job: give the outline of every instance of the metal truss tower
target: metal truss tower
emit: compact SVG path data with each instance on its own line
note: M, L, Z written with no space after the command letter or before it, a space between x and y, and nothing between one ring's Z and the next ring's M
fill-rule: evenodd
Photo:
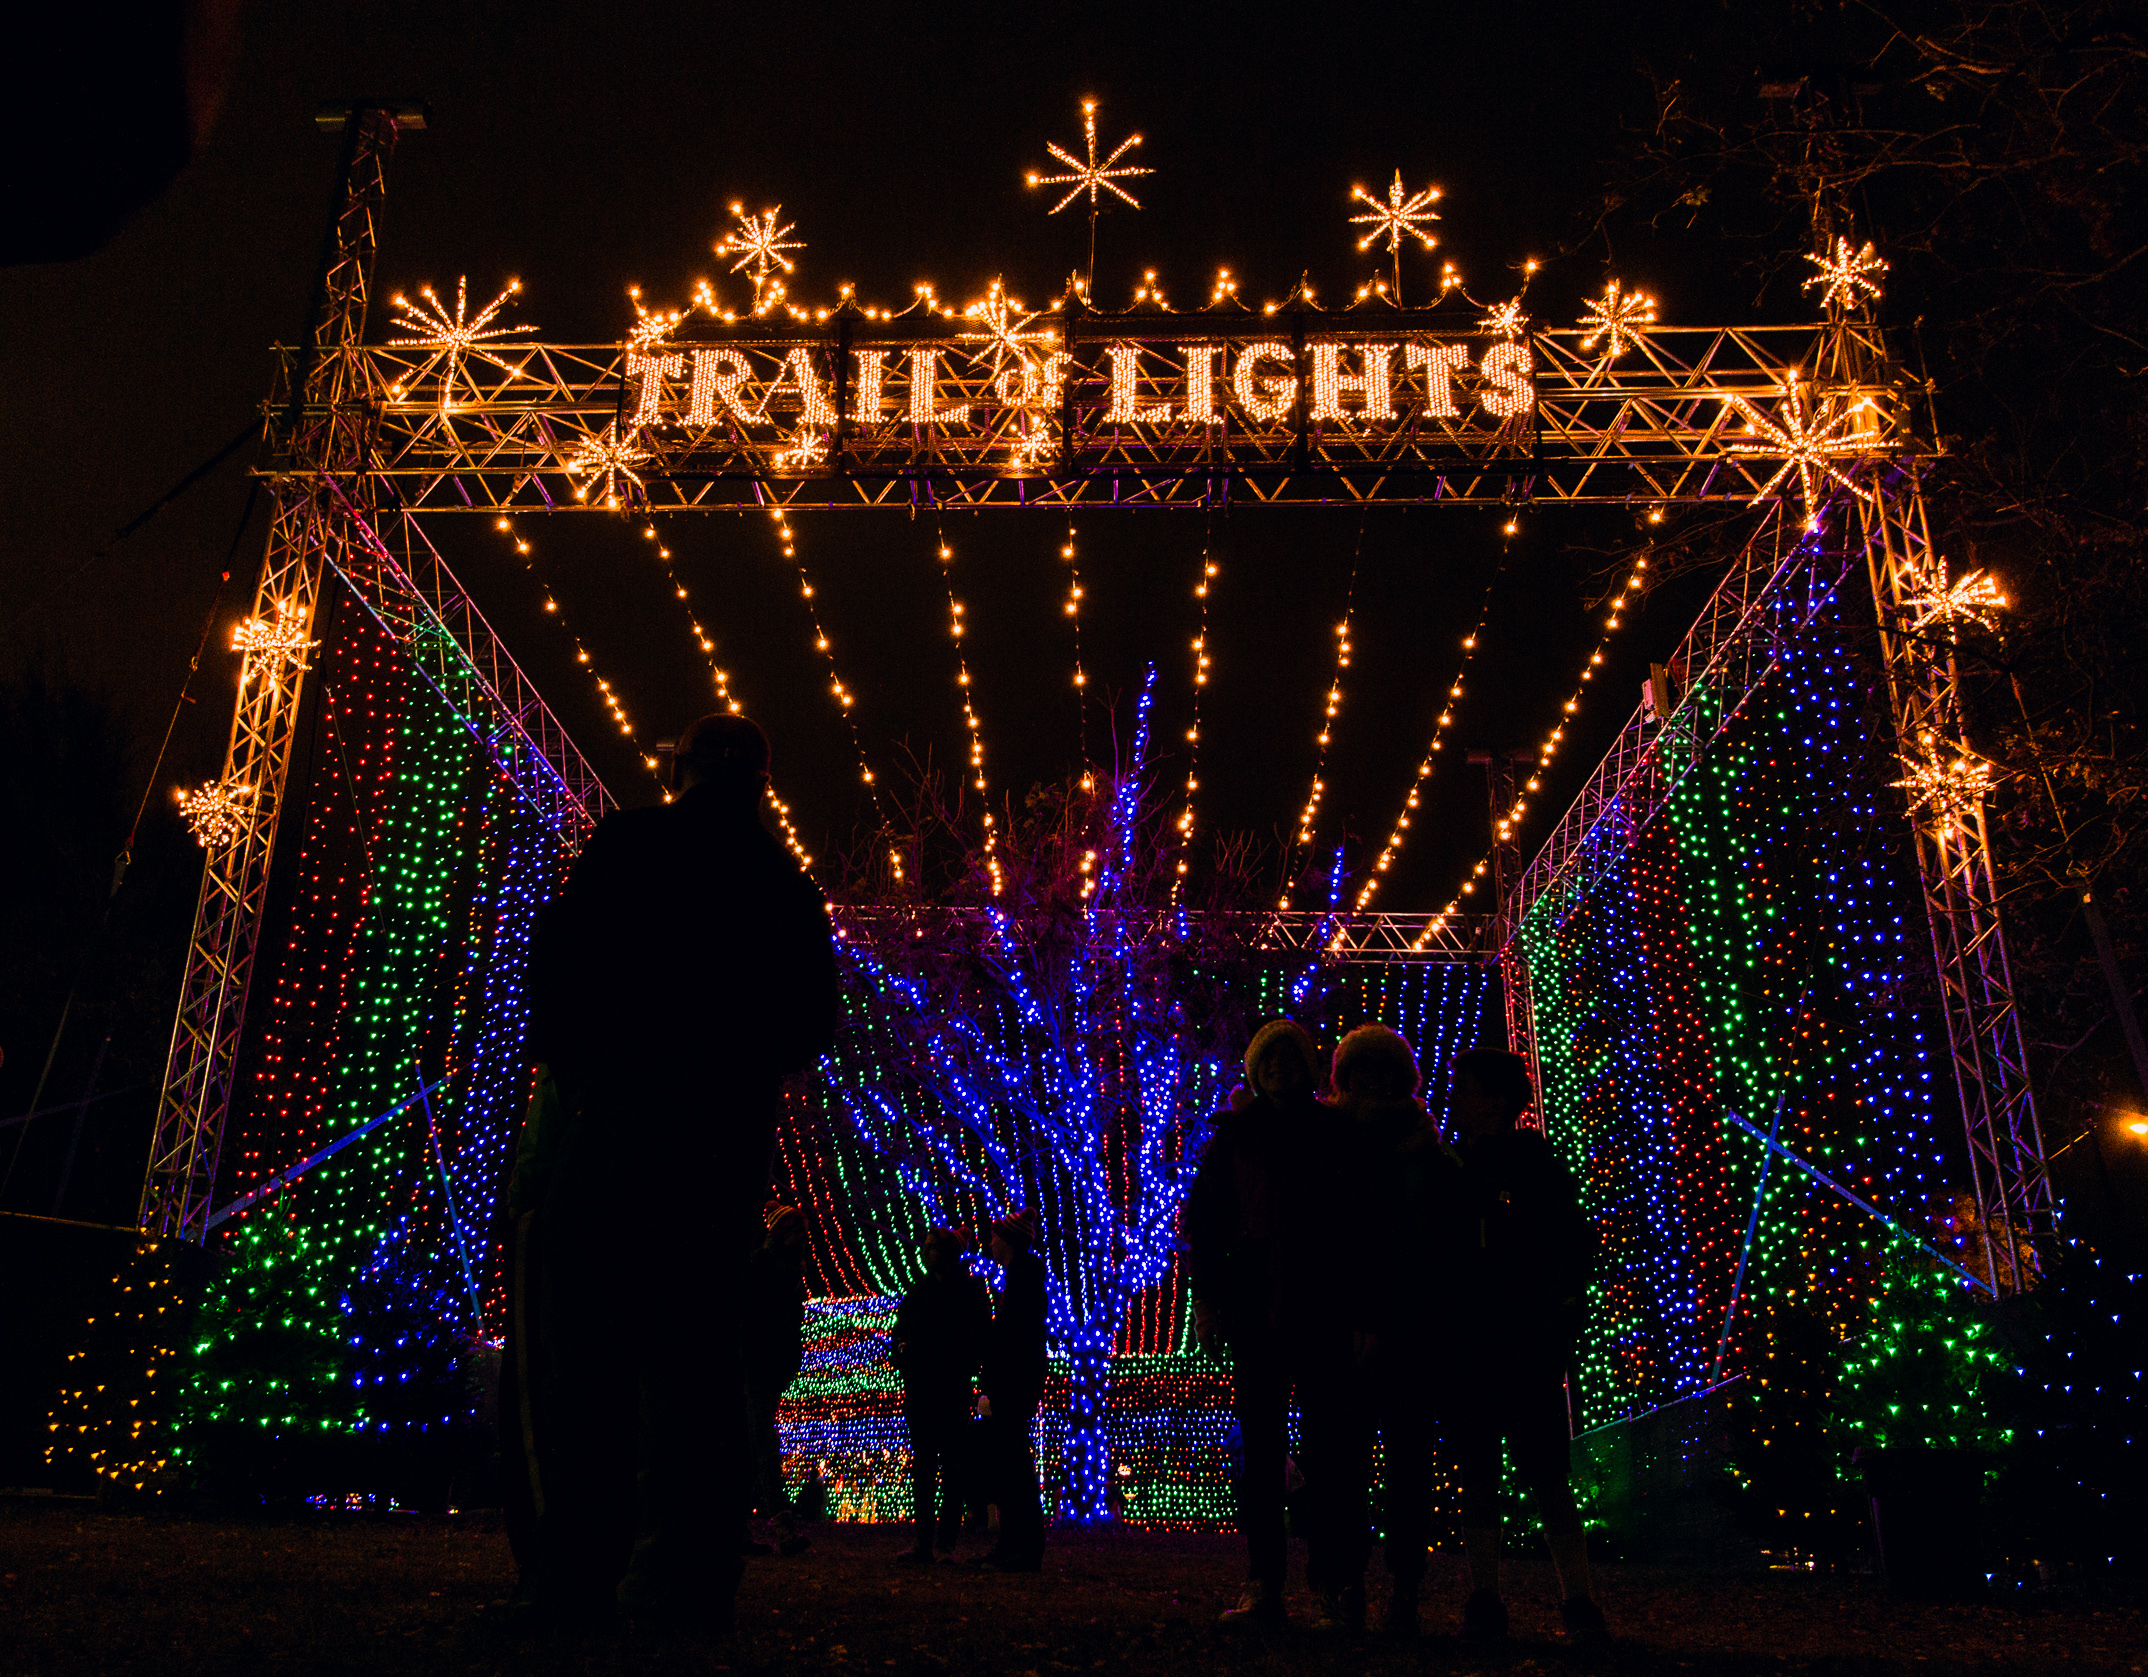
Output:
M1931 542L1916 458L1907 455L1829 474L1850 488L1828 498L1803 530L1779 504L1735 561L1673 660L1682 687L1667 717L1641 706L1504 902L1504 924L1516 931L1538 905L1578 901L1637 839L1690 770L1716 745L1778 662L1783 647L1806 628L1855 572L1861 556L1874 600L1899 758L1925 795L1914 798L1910 815L1985 1244L1985 1273L2002 1296L2034 1285L2036 1268L2027 1254L2055 1229L2055 1211L2005 946L1976 756L1967 741L1952 631L1941 607L1949 586L1945 562ZM1898 414L1906 393L1872 333L1847 323L1839 306L1817 368L1813 399L1840 413L1867 401ZM1512 935L1502 952L1510 1048L1536 1062L1527 954Z
M138 1217L142 1228L160 1237L201 1238L216 1174L223 1119L231 1098L244 1012L288 776L307 666L302 639L284 650L246 656L220 787L245 813L232 840L208 846ZM302 348L277 449L280 467L302 460L316 469L302 478L280 471L274 483L275 515L254 596L253 621L301 630L313 624L322 584L329 488L321 474L342 474L361 461L364 442L348 383L356 369L338 350L362 342L386 168L398 135L398 117L386 108L355 108L346 115L337 201L321 264L310 341Z
M1916 462L1880 473L1874 498L1857 505L1900 756L1910 779L1932 789L1910 812L1985 1246L1985 1271L2000 1294L2027 1290L2037 1278L2031 1251L2055 1230L2055 1208L2003 933L1977 758L1969 746L1952 635L1932 610L1947 588L1945 561L1932 546Z

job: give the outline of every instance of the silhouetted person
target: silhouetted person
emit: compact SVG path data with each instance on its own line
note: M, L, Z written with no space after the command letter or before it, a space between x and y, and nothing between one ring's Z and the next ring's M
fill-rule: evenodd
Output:
M697 720L678 741L672 770L677 797L658 807L615 812L598 825L542 919L531 965L532 1049L556 1089L558 1138L517 1272L535 1271L516 1320L527 1324L535 1528L522 1596L546 1612L602 1618L615 1599L637 1621L726 1633L740 1570L747 1455L740 1321L746 1256L759 1238L783 1077L809 1066L832 1041L838 1001L830 931L821 894L758 819L770 759L765 735L743 716L718 715Z
M1289 1469L1289 1408L1293 1383L1300 1384L1309 1479L1331 1430L1337 1379L1305 1366L1333 1338L1314 1321L1327 1277L1320 1250L1331 1242L1324 1227L1331 1187L1332 1119L1315 1094L1324 1075L1312 1038L1293 1021L1278 1018L1256 1031L1245 1054L1246 1083L1218 1115L1181 1217L1197 1338L1206 1352L1230 1357L1233 1407L1240 1439L1236 1495L1239 1528L1248 1543L1247 1581L1237 1603L1220 1616L1223 1625L1281 1625L1287 1556L1286 1479ZM1331 1551L1315 1518L1311 1545L1324 1561Z
M1570 1423L1564 1386L1585 1314L1593 1244L1573 1176L1541 1131L1515 1127L1534 1097L1525 1064L1518 1056L1494 1050L1470 1050L1453 1061L1450 1107L1464 1165L1463 1261L1456 1305L1455 1360L1445 1398L1446 1429L1462 1481L1463 1527L1472 1588L1463 1616L1465 1637L1504 1636L1509 1618L1498 1592L1502 1450L1535 1501L1561 1582L1563 1624L1577 1639L1602 1640L1603 1614L1591 1599L1585 1539L1569 1480Z
M743 1346L749 1453L752 1469L752 1499L762 1515L774 1522L774 1552L789 1556L803 1552L811 1544L797 1529L797 1514L785 1483L777 1411L783 1394L802 1368L807 1234L803 1213L788 1204L773 1203L764 1210L765 1241L749 1256ZM770 1553L770 1546L748 1543L746 1553Z
M1035 1253L1036 1227L1032 1213L1021 1210L991 1225L990 1252L1005 1274L986 1342L980 1381L986 1413L978 1431L986 1500L998 1505L1000 1525L997 1545L981 1564L1005 1571L1035 1572L1041 1568L1044 1532L1033 1430L1043 1393L1047 1369L1047 1279L1045 1261Z
M1352 1488L1369 1484L1374 1426L1383 1445L1385 1562L1393 1587L1386 1629L1403 1639L1419 1634L1419 1590L1427 1567L1437 1435L1434 1385L1451 1353L1446 1330L1457 1269L1462 1212L1462 1167L1458 1155L1441 1140L1417 1092L1420 1079L1414 1050L1403 1037L1381 1025L1353 1029L1336 1048L1332 1077L1336 1103L1352 1122L1353 1196L1363 1228L1358 1272L1346 1298L1368 1401L1351 1440L1345 1468ZM1370 1510L1351 1494L1342 1517L1363 1531ZM1340 1599L1327 1609L1338 1621L1362 1617L1362 1603Z
M913 1451L914 1545L899 1558L914 1563L953 1558L963 1512L965 1454L976 1381L992 1316L988 1290L963 1261L963 1238L953 1229L932 1228L920 1244L925 1270L902 1299L893 1338L892 1360L904 1379L903 1412Z

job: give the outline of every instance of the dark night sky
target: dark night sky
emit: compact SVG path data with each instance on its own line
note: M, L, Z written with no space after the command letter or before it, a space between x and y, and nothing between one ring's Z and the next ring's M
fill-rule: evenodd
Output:
M1648 109L1634 9L1570 6L1047 9L968 14L930 8L350 5L254 9L218 129L172 190L91 259L0 271L0 398L10 459L0 510L0 660L40 658L117 695L149 747L171 706L245 498L244 455L96 566L76 570L114 529L241 428L268 386L270 344L301 328L336 151L308 120L315 103L361 91L425 96L435 126L402 142L391 171L376 296L467 276L479 299L520 277L523 319L557 342L617 340L635 281L657 302L684 302L734 201L780 205L806 243L793 295L825 302L848 280L866 301L902 303L920 278L959 304L997 277L1036 305L1081 261L1086 223L1021 184L1050 141L1079 145L1081 96L1098 97L1106 141L1140 130L1143 208L1104 219L1095 297L1115 307L1151 267L1172 299L1196 307L1222 264L1257 306L1306 273L1337 300L1374 271L1346 220L1352 182L1442 185L1442 251L1405 271L1418 296L1451 258L1481 300L1510 296L1525 256L1553 258L1530 293L1537 315L1564 324L1610 273L1656 295L1668 324L1802 317L1791 282L1759 294L1711 244L1574 242L1622 133ZM1202 808L1206 822L1273 832L1301 803L1360 515L1242 509L1219 521ZM1492 510L1383 510L1363 517L1354 662L1330 770L1325 836L1384 837L1502 543ZM959 747L962 731L930 525L889 511L794 518L874 765ZM766 519L674 519L667 535L742 694L775 736L778 774L818 849L852 819L855 762ZM995 787L1017 792L1072 765L1077 734L1056 520L996 512L949 520ZM1631 516L1525 511L1453 748L1533 745L1555 715L1596 632L1583 608ZM544 578L648 739L711 705L706 681L636 524L589 515L525 521ZM1125 694L1157 658L1163 739L1182 735L1202 515L1090 513L1079 519L1091 695ZM432 535L615 792L631 804L655 793L488 521L439 517ZM1699 597L1689 584L1650 600L1622 636L1527 837L1533 847L1630 708L1644 665L1676 644ZM1453 758L1382 906L1437 907L1483 842L1484 787ZM163 781L213 774L227 724L232 660L206 670ZM1717 7L1651 7L1648 49L1664 61L1705 48ZM259 516L235 559L218 641L260 561Z

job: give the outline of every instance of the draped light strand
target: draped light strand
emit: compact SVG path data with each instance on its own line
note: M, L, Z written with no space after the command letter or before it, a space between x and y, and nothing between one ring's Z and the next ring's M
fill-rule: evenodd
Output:
M1094 779L1087 742L1086 676L1081 656L1080 609L1083 593L1080 577L1076 528L1070 516L1062 553L1069 566L1069 592L1063 608L1072 629L1073 652L1073 682L1077 695L1080 758L1084 769L1083 784L1085 790L1093 789Z
M1453 720L1454 709L1464 694L1465 678L1484 631L1484 618L1481 612L1477 626L1462 641L1463 655L1447 692L1447 702L1436 720L1428 746L1388 838L1356 900L1355 909L1364 911L1384 881L1383 877L1402 848L1420 802L1425 782L1431 777L1444 743L1442 736Z
M946 539L943 522L938 532L938 554L950 615L950 631L957 653L957 681L963 708L969 747L969 769L972 785L981 795L988 790L981 724L972 697L972 678L961 646L965 633L964 608L952 586L953 549ZM993 813L987 806L982 815L984 834L983 856L995 897L1004 889L1004 874L997 851L997 837Z
M1637 555L1629 578L1610 603L1604 632L1581 671L1575 691L1564 704L1558 718L1538 748L1536 765L1506 811L1495 819L1495 846L1509 841L1527 810L1529 796L1540 789L1542 773L1549 767L1563 739L1565 728L1575 715L1594 675L1602 665L1611 637L1621 626L1628 597L1643 584L1647 558ZM1419 952L1448 925L1464 897L1474 893L1479 879L1489 870L1490 852L1478 860L1456 894L1419 935L1411 947Z
M544 611L555 618L575 648L577 663L588 671L600 700L605 706L622 736L633 738L635 730L615 687L594 668L589 651L568 622L556 596L537 569L533 544L516 530L511 520L503 516L495 520L495 529L509 539L522 563L542 590ZM644 762L654 775L657 760L644 754Z
M1210 672L1208 596L1219 569L1212 559L1212 527L1205 529L1200 572L1193 593L1199 604L1198 631L1192 643L1192 713L1187 735L1189 763L1183 810L1178 820L1179 850L1172 886L1172 899L1175 904L1189 869L1189 852L1195 824L1195 801L1199 786L1200 700Z
M863 783L869 790L877 817L884 821L875 777L866 758L854 706L855 696L839 676L831 640L822 621L816 601L816 591L803 559L798 556L796 539L783 508L777 507L771 511L782 545L783 556L794 563L814 637L816 650L822 654L827 666L831 692L841 709L851 735Z
M1278 902L1278 909L1290 909L1293 877L1289 870L1295 865L1298 850L1311 846L1318 813L1324 794L1325 759L1343 700L1343 672L1349 667L1352 647L1351 634L1358 560L1362 550L1364 522L1361 516L1348 584L1342 621L1336 625L1335 671L1326 695L1322 722L1315 739L1318 750L1310 788L1289 853L1283 890Z
M718 700L730 714L743 714L743 705L730 689L728 673L716 662L716 642L693 611L688 590L673 564L673 554L653 523L645 526L644 537L656 544L658 561L665 567L667 577L693 639L706 660ZM769 797L786 845L803 867L810 868L812 860L790 818L791 806L775 791L772 781ZM660 776L659 759L645 754L645 765ZM667 788L665 796L667 803L673 797Z

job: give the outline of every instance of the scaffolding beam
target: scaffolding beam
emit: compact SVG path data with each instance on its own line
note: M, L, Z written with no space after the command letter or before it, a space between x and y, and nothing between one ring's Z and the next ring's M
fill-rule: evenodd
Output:
M1914 803L1910 815L1985 1246L1985 1272L2000 1295L2028 1290L2037 1280L2035 1251L2056 1232L2055 1207L2003 933L1983 797L1971 792ZM1919 473L1909 462L1877 477L1875 493L1858 507L1899 754L1906 771L1978 762L1968 743L1952 632L1927 629L1924 619L1947 585L1946 564L1931 543Z
M246 812L233 838L207 846L164 1078L137 1219L153 1236L200 1240L205 1232L297 727L307 666L303 651L246 657L220 784ZM274 482L276 510L254 595L253 618L264 623L315 624L323 577L325 486L317 473L349 470L361 462L367 424L352 383L357 371L345 351L362 340L387 165L398 135L397 118L386 109L360 106L347 113L337 189L317 284L309 342L288 368L293 396L275 443L277 455L312 469Z

